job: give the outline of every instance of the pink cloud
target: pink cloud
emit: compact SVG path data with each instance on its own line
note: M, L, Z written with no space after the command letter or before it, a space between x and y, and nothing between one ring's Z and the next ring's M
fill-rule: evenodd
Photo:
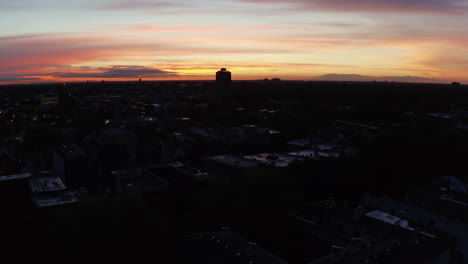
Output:
M72 64L96 61L107 61L141 57L146 58L153 56L165 56L196 54L246 54L253 53L257 54L268 53L278 53L287 52L287 50L256 47L214 46L209 43L202 43L202 45L195 45L188 43L158 42L156 41L137 41L129 42L124 39L118 40L114 38L92 38L86 37L80 38L66 37L46 38L31 36L32 37L23 36L14 38L8 37L0 38L0 61L2 61L1 67L12 67L24 65L29 65L48 64L55 65Z

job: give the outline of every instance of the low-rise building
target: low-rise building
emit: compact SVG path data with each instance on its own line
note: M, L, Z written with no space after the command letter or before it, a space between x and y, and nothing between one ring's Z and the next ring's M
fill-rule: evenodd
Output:
M362 199L363 203L386 212L388 212L405 218L413 223L417 229L423 232L429 232L437 235L439 233L445 233L453 236L456 240L456 248L454 254L461 262L452 262L455 263L468 263L468 255L463 253L468 251L468 223L465 222L452 220L445 217L430 210L419 207L403 202L397 201L388 197L381 197L377 198L370 195L366 195Z
M289 213L297 223L298 232L303 235L305 245L303 254L307 263L450 263L455 249L455 240L444 234L439 233L435 235L420 230L411 225L407 219L363 205L352 206L329 199L329 200L316 203L303 209Z
M26 210L33 208L45 208L69 205L78 203L80 199L78 193L67 189L61 178L48 171L47 172L33 173L5 176L0 177L0 204L5 208L18 207L11 209Z

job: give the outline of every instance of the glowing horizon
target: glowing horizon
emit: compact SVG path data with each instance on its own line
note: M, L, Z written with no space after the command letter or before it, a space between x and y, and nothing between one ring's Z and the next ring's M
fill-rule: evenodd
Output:
M0 2L0 16L2 20L0 27L0 84L47 82L66 82L116 80L212 80L216 71L225 66L232 72L234 80L253 80L278 77L285 80L370 79L418 82L468 82L468 19L468 4L457 0L366 0L355 2L340 0L294 0L286 2L275 0L188 0L183 3L174 3L157 0L83 0L78 3L67 3L57 0L31 1Z

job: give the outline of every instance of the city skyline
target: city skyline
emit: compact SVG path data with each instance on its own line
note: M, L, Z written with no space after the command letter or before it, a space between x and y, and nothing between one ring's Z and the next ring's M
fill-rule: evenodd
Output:
M110 80L212 80L216 71L223 67L233 72L233 80L252 80L277 77L286 80L378 80L418 82L468 82L468 56L467 21L468 5L462 1L452 0L438 1L426 0L412 1L404 0L351 2L342 0L322 1L293 0L286 3L274 0L208 0L173 3L163 1L85 0L75 3L68 3L56 0L37 1L20 0L0 3L0 15L3 19L0 28L0 84Z

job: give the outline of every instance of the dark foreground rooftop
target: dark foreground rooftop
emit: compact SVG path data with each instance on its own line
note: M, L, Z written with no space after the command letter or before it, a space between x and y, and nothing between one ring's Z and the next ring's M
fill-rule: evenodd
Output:
M261 247L255 243L247 240L234 232L228 228L221 228L220 230L214 231L204 232L185 237L181 243L181 249L183 257L182 263L217 264L221 263L230 264L250 264L254 263L259 264L286 264L286 262Z

